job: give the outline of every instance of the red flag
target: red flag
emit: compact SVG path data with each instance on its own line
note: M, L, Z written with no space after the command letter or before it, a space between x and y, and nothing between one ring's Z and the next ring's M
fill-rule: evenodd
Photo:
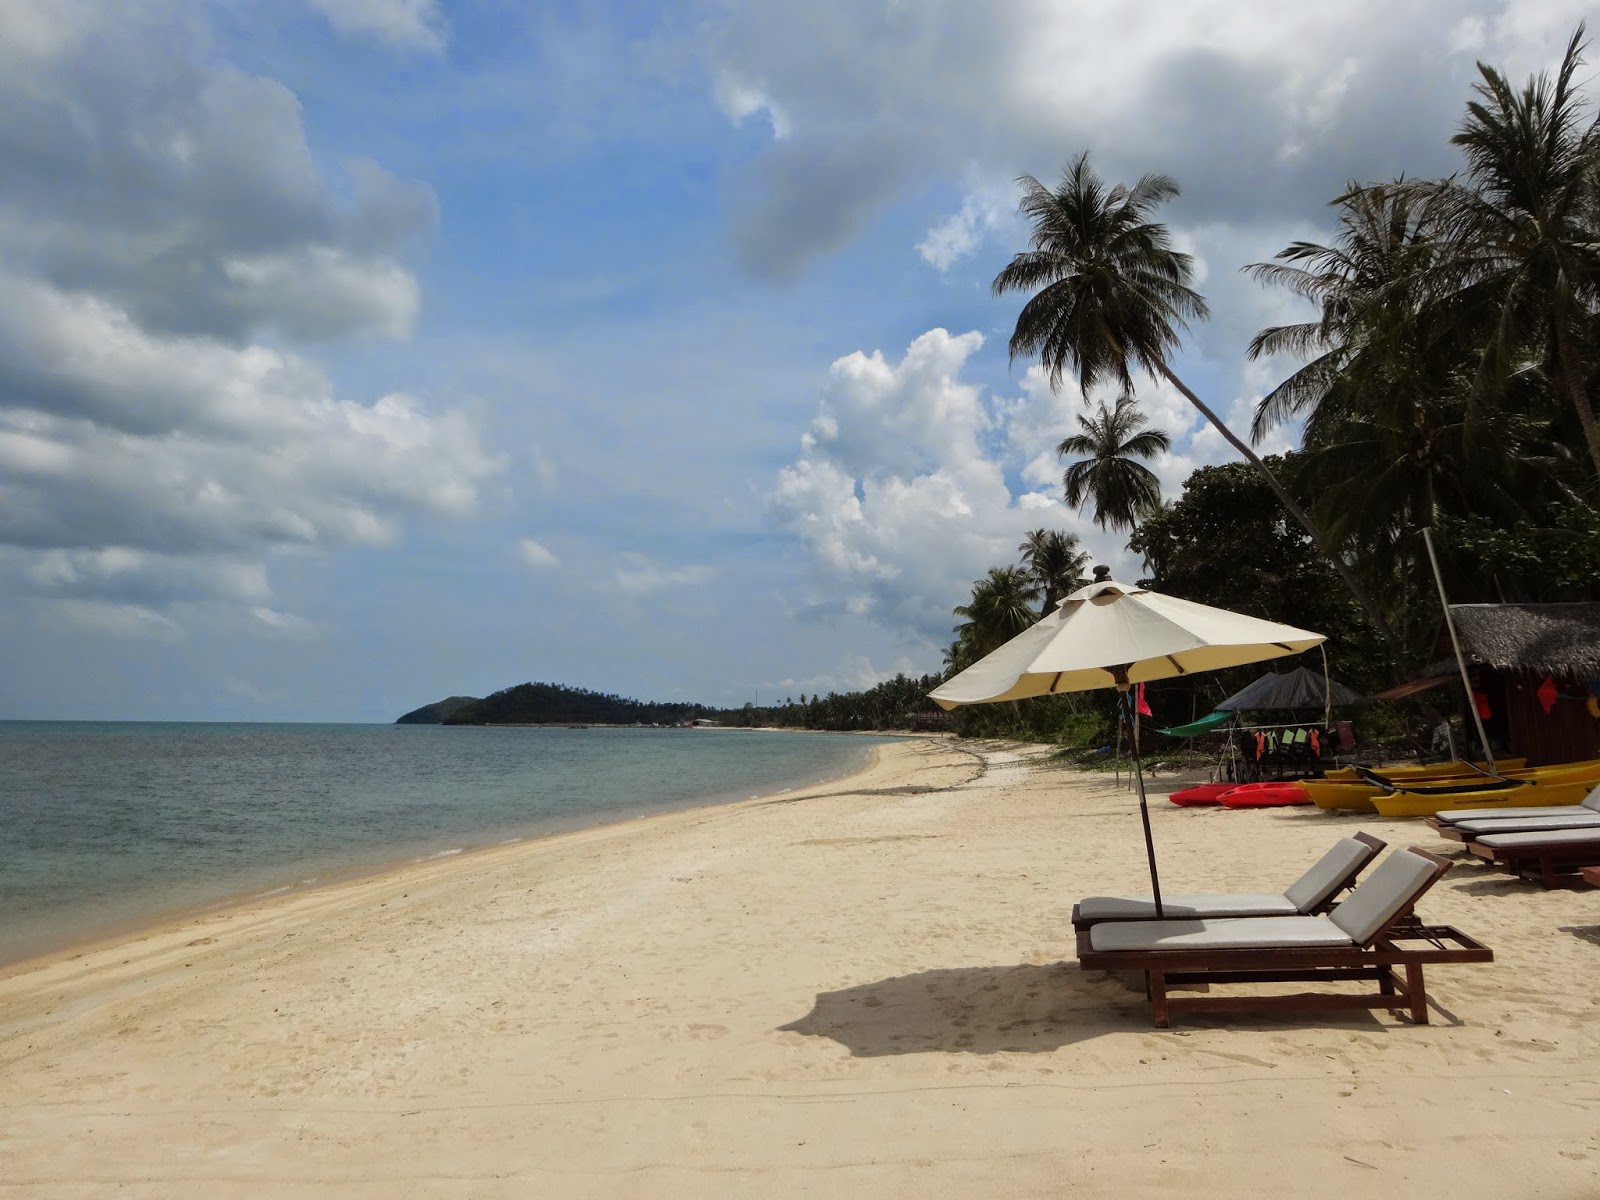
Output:
M1145 689L1145 684L1141 682L1137 684L1137 697L1136 706L1137 710L1141 715L1153 717L1152 711L1146 700Z
M1558 698L1556 686L1552 677L1547 675L1536 691L1535 695L1544 711L1547 715L1551 713Z

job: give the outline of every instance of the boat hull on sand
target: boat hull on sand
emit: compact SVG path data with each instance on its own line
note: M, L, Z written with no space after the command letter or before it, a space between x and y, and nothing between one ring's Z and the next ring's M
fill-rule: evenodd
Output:
M1579 804L1600 781L1600 772L1593 771L1580 777L1542 779L1524 786L1446 794L1424 794L1405 792L1376 796L1373 801L1376 810L1385 817L1426 816L1459 809L1513 809L1523 807L1556 807Z
M1395 793L1414 796L1448 797L1453 801L1442 809L1474 807L1469 801L1472 795L1488 796L1484 806L1501 806L1503 794L1511 790L1526 791L1531 784L1562 783L1580 779L1600 779L1600 760L1588 760L1583 762L1506 770L1503 774L1509 779L1518 781L1516 786L1496 787L1497 780L1476 774L1449 780L1423 779L1393 780ZM1325 810L1384 812L1375 801L1391 794L1388 790L1368 782L1306 780L1305 784L1313 802ZM1529 800L1522 804L1565 804L1564 800ZM1418 808L1418 812L1428 813L1442 810Z

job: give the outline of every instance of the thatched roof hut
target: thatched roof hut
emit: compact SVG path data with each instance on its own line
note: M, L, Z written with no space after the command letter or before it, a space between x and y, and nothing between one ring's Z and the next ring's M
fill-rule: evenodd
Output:
M1473 660L1502 671L1522 671L1553 675L1573 675L1585 678L1600 678L1600 603L1589 602L1531 604L1452 604L1451 613L1464 647Z
M1591 714L1591 681L1600 681L1600 602L1508 604L1456 604L1449 607L1477 688L1482 691L1511 748L1535 764L1576 761L1600 756L1600 720ZM1435 650L1443 656L1451 653L1448 632L1441 627ZM1448 659L1428 669L1430 674L1442 665L1441 674L1454 674L1454 661Z

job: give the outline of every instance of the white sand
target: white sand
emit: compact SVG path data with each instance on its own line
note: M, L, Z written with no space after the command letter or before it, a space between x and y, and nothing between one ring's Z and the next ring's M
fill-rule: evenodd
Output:
M1174 1032L1154 1031L1141 992L1075 966L1068 910L1083 893L1138 890L1146 880L1134 800L1107 780L1030 764L1032 751L931 741L890 746L869 773L800 794L650 819L506 847L186 922L0 978L0 1196L7 1197L947 1197L1600 1197L1600 889L1545 892L1475 865L1460 865L1429 896L1423 910L1490 943L1496 963L1432 969L1433 1025L1414 1028L1383 1013L1186 1017ZM1169 891L1283 887L1341 833L1361 828L1402 844L1459 852L1419 823L1334 817L1311 810L1183 810L1158 801L1152 814Z

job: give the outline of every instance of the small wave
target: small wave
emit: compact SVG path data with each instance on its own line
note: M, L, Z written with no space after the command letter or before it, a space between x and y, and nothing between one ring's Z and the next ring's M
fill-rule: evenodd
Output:
M507 845L516 844L526 839L519 837L514 837L503 840L497 844L502 845Z
M440 851L430 855L420 857L414 860L417 862L426 862L449 857L457 855L463 852L464 847L458 847Z
M267 898L289 892L291 890L290 886L287 885L256 894L255 899Z

